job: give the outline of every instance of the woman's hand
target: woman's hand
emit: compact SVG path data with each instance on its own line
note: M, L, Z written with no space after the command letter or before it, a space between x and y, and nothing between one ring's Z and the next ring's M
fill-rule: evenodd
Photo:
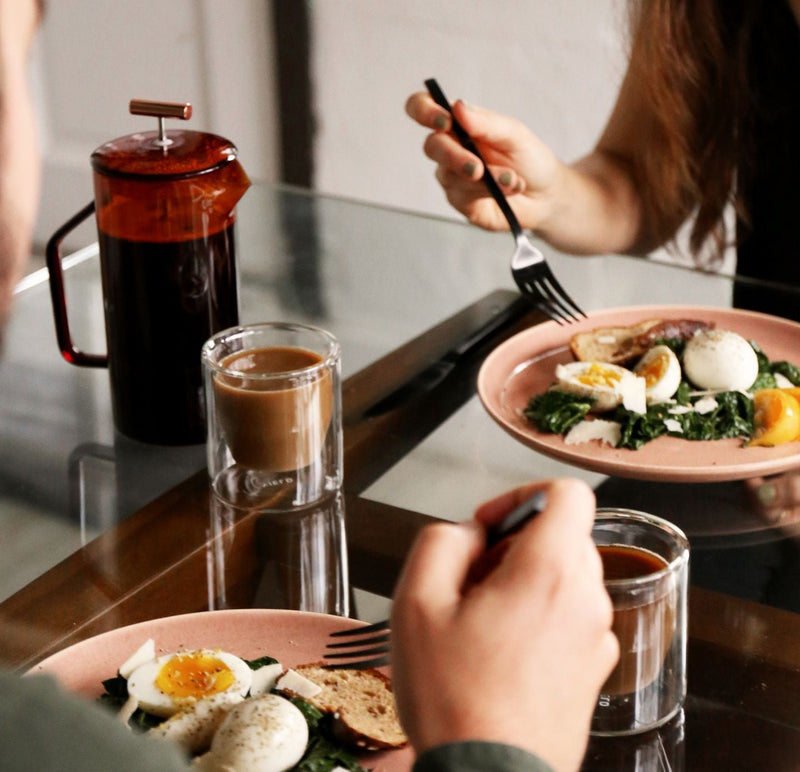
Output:
M446 742L469 740L497 741L525 748L549 762L559 772L578 769L585 749L591 717L600 688L616 662L619 647L611 630L612 606L603 585L601 560L590 536L595 509L593 491L578 480L558 480L519 488L481 506L469 523L434 525L424 530L411 551L398 584L392 614L392 653L394 686L402 722L417 753ZM486 528L539 490L546 490L547 508L504 543L500 562L475 585L467 581L476 562L485 562Z
M458 101L453 106L455 117L475 142L486 159L491 172L507 197L523 227L535 229L547 219L552 203L552 192L557 183L562 165L551 151L523 124L509 117ZM508 224L482 181L483 165L477 157L463 147L451 132L451 118L447 111L437 105L427 93L421 92L411 95L406 104L406 111L415 121L434 131L425 139L424 153L437 164L436 175L446 194L448 201L472 223L489 230L508 230Z
M778 475L753 478L745 480L745 486L750 495L751 500L757 513L769 524L779 527L788 527L795 526L800 519L800 474L796 470Z

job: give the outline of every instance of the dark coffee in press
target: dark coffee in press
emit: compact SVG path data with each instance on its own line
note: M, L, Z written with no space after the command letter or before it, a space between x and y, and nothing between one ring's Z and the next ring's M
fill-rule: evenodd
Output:
M237 282L235 261L234 228L233 223L215 234L185 241L158 243L114 238L100 231L99 235L108 345L108 361L115 424L121 433L144 442L168 445L199 443L205 441L205 429L200 354L203 343L215 332L238 324Z

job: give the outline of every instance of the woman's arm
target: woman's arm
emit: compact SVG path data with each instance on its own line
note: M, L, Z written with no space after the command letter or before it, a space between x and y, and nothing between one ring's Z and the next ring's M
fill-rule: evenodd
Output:
M480 147L493 174L503 188L521 223L558 249L575 254L620 253L643 253L660 245L651 233L673 233L688 212L684 212L672 223L646 224L641 193L642 186L658 182L640 178L641 156L648 138L647 126L650 118L636 63L632 62L605 130L593 151L571 165L561 161L526 126L510 117L457 101L453 106L455 116ZM450 132L450 119L446 111L436 105L427 93L412 94L405 107L409 115L422 125L435 130L425 141L424 153L438 164L436 175L451 204L477 226L492 230L506 229L505 221L480 180L484 169L478 159L462 147Z

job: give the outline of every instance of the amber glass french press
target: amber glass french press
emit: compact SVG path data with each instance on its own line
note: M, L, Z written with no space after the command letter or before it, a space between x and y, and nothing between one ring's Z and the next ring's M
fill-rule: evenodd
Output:
M236 204L251 183L237 160L237 148L224 137L202 132L166 129L166 118L190 119L192 105L132 100L129 112L158 118L158 130L130 134L103 144L91 154L95 199L53 235L46 249L58 342L64 359L75 365L109 368L115 426L124 435L144 442L172 445L198 443L205 441L200 353L203 342L217 331L238 324L238 300L234 229ZM71 339L65 296L60 245L67 234L94 212L96 217L104 302L107 354L86 354Z

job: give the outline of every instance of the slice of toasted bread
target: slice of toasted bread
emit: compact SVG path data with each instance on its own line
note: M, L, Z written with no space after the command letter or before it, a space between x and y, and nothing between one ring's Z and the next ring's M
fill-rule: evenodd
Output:
M636 343L636 339L652 327L660 323L661 319L646 319L636 325L625 327L604 327L585 332L577 333L570 338L570 349L577 360L605 362L624 366L641 356L646 349Z
M337 731L343 742L369 750L376 750L401 747L407 744L408 740L399 722L390 680L386 675L377 669L356 670L330 670L322 667L321 662L294 667L296 672L320 686L322 691L314 697L305 699L320 710L335 716L338 722Z

